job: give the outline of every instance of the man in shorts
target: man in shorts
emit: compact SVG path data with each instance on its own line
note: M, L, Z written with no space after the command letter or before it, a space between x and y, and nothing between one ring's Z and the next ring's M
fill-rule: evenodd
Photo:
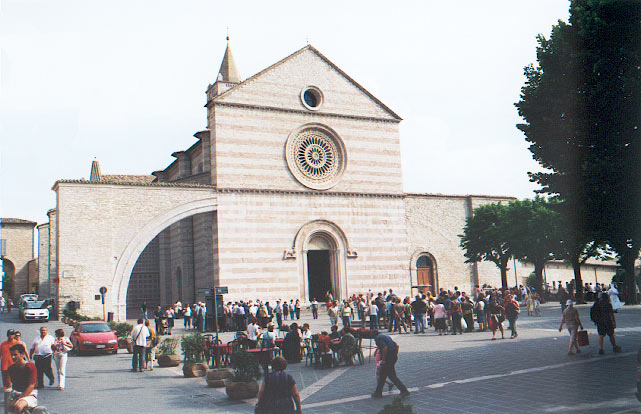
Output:
M591 308L590 316L597 326L599 346L599 353L600 355L604 354L603 344L605 336L608 335L613 348L614 353L621 352L621 347L617 345L614 333L616 326L616 321L614 315L612 306L607 292L602 292L598 299Z
M33 408L37 406L37 370L35 364L27 360L26 350L22 344L15 344L10 349L10 353L13 363L8 370L12 388L10 398L9 407L19 414L25 407Z

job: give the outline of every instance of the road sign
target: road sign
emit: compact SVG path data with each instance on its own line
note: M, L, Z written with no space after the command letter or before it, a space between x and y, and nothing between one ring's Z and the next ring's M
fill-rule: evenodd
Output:
M220 286L214 288L216 296L217 295L227 294L228 292L228 287L226 286Z

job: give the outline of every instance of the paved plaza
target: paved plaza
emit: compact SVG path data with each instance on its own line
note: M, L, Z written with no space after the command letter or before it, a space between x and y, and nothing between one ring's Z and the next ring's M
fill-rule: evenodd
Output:
M636 352L641 342L641 306L625 307L617 316L617 338L624 351L616 355L608 342L604 356L598 355L597 335L589 316L589 306L579 306L582 321L589 330L591 343L580 355L567 356L568 334L558 332L561 311L558 304L543 305L542 317L532 317L522 314L518 322L519 335L518 339L490 341L491 333L477 332L461 335L440 337L432 332L422 335L393 335L401 349L396 371L412 393L407 400L418 413L434 412L463 413L641 413L641 404L635 399ZM67 368L67 389L62 393L52 386L40 391L39 401L53 413L109 413L152 412L189 414L210 412L223 413L253 413L253 402L233 402L227 399L223 389L207 388L204 378L185 379L180 368L156 368L153 372L131 373L131 356L123 351L117 355L93 356L71 356ZM370 395L375 386L373 358L371 363L347 368L315 369L302 363L290 365L288 370L295 378L301 394L304 413L376 413L399 392L395 390L381 399L371 400ZM27 344L36 336L39 323L20 324L15 311L11 315L1 314L0 331L4 334L9 327L20 329ZM329 328L328 318L323 314L318 321L311 321L306 313L301 321L311 322L313 332ZM48 325L50 331L62 326L69 334L70 328L52 320ZM223 341L231 339L231 334L222 334ZM183 333L183 329L175 329L174 334Z

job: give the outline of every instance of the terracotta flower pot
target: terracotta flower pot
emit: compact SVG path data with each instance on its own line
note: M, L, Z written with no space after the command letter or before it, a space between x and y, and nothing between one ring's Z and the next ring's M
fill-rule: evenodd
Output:
M186 363L183 367L183 372L185 377L201 377L206 375L208 368L207 364L203 363Z
M206 381L209 387L219 388L225 386L224 380L232 377L234 373L232 369L228 368L222 368L220 369L213 369L208 371L207 374Z
M158 366L163 367L175 367L180 365L181 360L180 356L173 354L169 355L158 355L157 358Z
M127 339L125 338L118 338L118 348L121 349L127 349Z
M126 348L128 352L128 353L132 354L133 352L133 346L132 339L130 338L126 338Z
M259 387L257 381L253 380L248 382L236 382L230 379L224 380L226 391L226 393L231 400L239 400L255 398L258 392Z

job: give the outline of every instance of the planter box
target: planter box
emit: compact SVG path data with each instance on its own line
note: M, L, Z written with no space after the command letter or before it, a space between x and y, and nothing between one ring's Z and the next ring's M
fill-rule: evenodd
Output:
M183 373L185 377L202 377L206 375L208 370L208 366L204 363L188 363L183 365Z
M157 356L157 360L158 366L163 367L175 367L180 365L181 360L180 356L173 354L171 355L159 355Z
M226 391L226 393L231 400L241 400L255 398L258 392L259 387L257 381L253 380L249 382L235 382L230 379L224 380Z
M220 369L213 369L208 371L207 374L206 381L209 387L218 388L225 386L224 380L232 377L234 373L232 369L228 368L222 368Z

